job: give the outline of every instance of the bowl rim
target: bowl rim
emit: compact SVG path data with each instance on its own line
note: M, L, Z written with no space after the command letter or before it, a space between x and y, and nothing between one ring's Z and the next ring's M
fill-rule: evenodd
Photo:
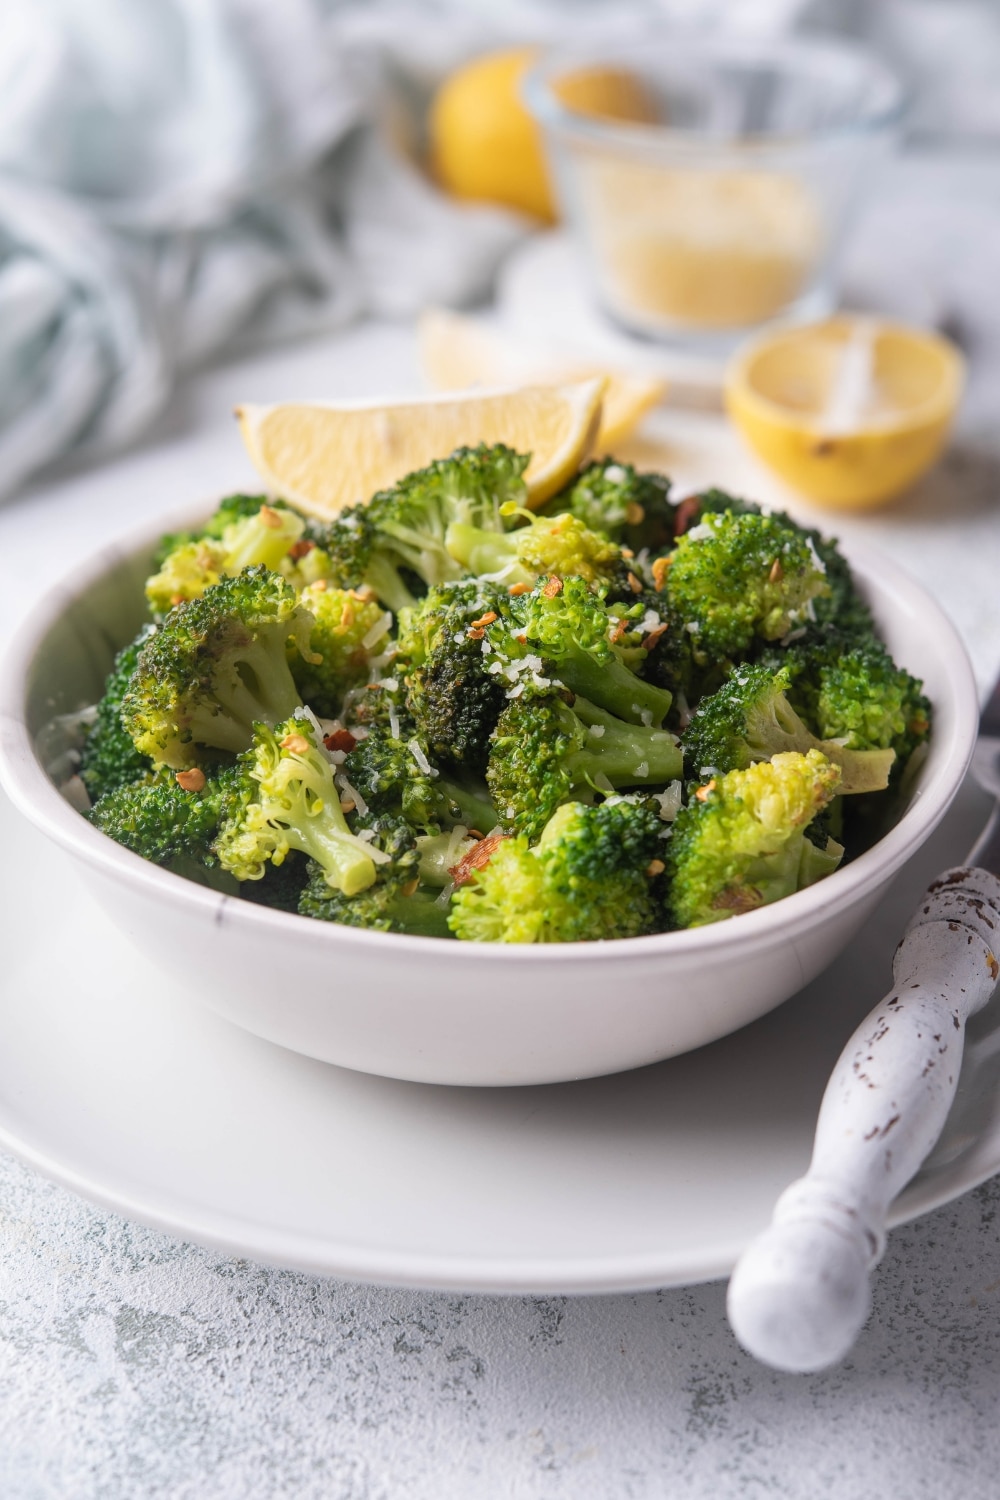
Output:
M897 434L953 418L960 402L967 377L967 361L957 345L934 329L915 328L893 319L874 315L839 312L814 321L773 326L750 337L735 350L724 373L723 386L725 400L736 399L769 422L810 435L823 435L826 431L820 414L801 414L761 393L753 383L752 372L757 361L779 346L792 343L831 327L849 330L860 323L870 323L875 339L886 335L913 343L933 346L941 358L941 384L918 405L893 415L867 420L856 431L835 435L842 440L868 434L886 435Z
M841 38L811 37L762 38L659 27L625 41L584 44L545 48L526 72L519 87L522 101L540 126L578 141L647 151L657 144L702 155L736 149L778 154L885 132L899 125L909 104L909 93L901 78L880 57L864 46ZM614 65L640 49L646 54L665 47L674 58L683 54L746 63L765 61L773 65L789 67L797 60L833 58L841 65L863 66L888 98L860 112L857 118L795 134L763 133L714 137L689 127L621 121L585 115L564 105L549 85L558 73L573 66Z
M134 891L137 887L164 907L180 908L207 923L283 933L290 939L327 944L331 949L388 950L400 957L406 952L444 964L526 964L621 963L627 954L648 959L717 954L768 943L780 931L810 924L835 899L843 906L875 889L894 873L937 826L956 793L971 761L979 720L978 690L965 646L947 615L919 583L876 550L851 543L842 549L853 569L931 621L949 667L947 674L952 711L949 737L937 740L911 802L899 821L873 846L820 883L730 921L625 939L522 945L461 943L448 939L379 932L322 922L226 895L169 872L122 847L94 827L60 792L39 761L25 717L28 685L41 643L62 614L118 565L150 552L164 533L198 525L218 502L217 498L152 517L72 567L38 599L16 629L0 659L0 783L18 809L48 837L80 861Z

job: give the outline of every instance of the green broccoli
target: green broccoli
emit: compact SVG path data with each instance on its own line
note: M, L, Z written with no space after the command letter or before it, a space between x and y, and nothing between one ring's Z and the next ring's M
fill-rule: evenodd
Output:
M251 747L239 757L244 797L223 819L214 848L221 864L241 881L262 879L270 863L280 865L292 849L305 854L320 866L327 884L347 895L355 895L375 882L377 863L388 863L389 857L350 831L341 803L341 794L335 783L335 770L310 718L293 716L273 727L265 723L255 723Z
M220 884L217 878L197 873L215 870L219 863L214 851L214 841L224 819L238 813L247 795L236 766L210 767L207 775L198 767L175 773L163 768L127 785L120 785L101 796L88 814L93 825L123 846L146 859L190 878L202 878L204 883Z
M570 707L556 690L515 697L506 705L494 733L486 779L501 822L532 839L539 835L543 826L563 802L578 800L581 793L638 785L656 787L681 776L683 759L674 736L665 731L626 723L578 696Z
M806 836L806 828L837 792L841 771L817 750L785 752L741 770L734 770L703 785L678 813L666 855L669 881L668 908L677 927L703 926L772 903L824 877L836 868L844 852L831 838L822 849Z
M324 579L301 589L300 600L314 618L309 637L309 655L293 649L291 660L292 672L302 698L320 715L332 718L338 713L347 692L367 678L371 656L378 650L384 650L392 625L391 615L368 593L328 587Z
M786 669L773 672L766 666L742 664L715 694L702 699L681 738L688 775L701 781L746 767L781 752L818 750L842 770L838 791L843 794L865 793L885 789L895 756L891 749L856 750L814 736L791 706L786 695L791 677Z
M367 726L368 732L345 754L342 771L349 789L360 801L359 811L364 819L369 813L377 817L401 817L415 832L427 834L462 823L486 833L496 824L497 817L484 786L477 786L476 781L443 778L430 761L427 745L410 716L403 709L390 727L374 724Z
M707 514L699 524L681 537L672 553L652 565L658 581L664 579L668 600L691 632L695 656L708 661L737 660L749 650L756 638L771 642L787 635L801 621L810 620L812 601L828 591L823 565L809 539L797 528L772 516L735 513Z
M257 500L255 509L251 510L249 497L232 497L212 518L202 535L181 541L159 560L158 570L146 581L146 597L154 614L164 615L178 603L197 598L223 577L235 577L249 566L262 566L275 571L301 538L306 524L303 518L286 506L277 507Z
M372 845L388 856L388 862L378 865L375 882L359 893L350 895L331 889L320 866L310 865L310 878L300 898L298 909L302 915L345 925L381 931L405 932L411 935L450 938L447 901L442 901L439 889L429 890L421 884L421 863L416 841L407 825L390 818L373 821L368 827L374 835Z
M122 703L140 653L153 630L153 626L145 626L135 640L118 653L106 682L104 693L97 705L95 719L82 750L80 774L90 796L95 801L118 788L136 781L151 769L150 759L136 748L121 719Z
M569 577L564 582L556 578L536 589L504 601L497 619L485 627L490 649L485 659L487 672L508 690L520 686L523 691L547 690L554 680L626 722L660 728L671 705L671 693L638 677L636 670L648 655L642 644L645 613L641 605L606 607L602 590L593 593L581 577Z
M658 473L640 473L630 464L608 457L588 464L567 487L544 507L546 514L569 512L584 526L634 553L647 549L658 554L673 544L676 508L669 500L671 481Z
M175 607L142 647L122 704L122 721L139 752L179 770L195 761L204 746L237 754L249 746L255 721L273 723L286 719L301 702L285 655L290 640L301 655L309 656L308 637L313 618L287 582L260 565L209 587L203 596Z
M509 501L520 503L525 493L522 475L529 459L502 445L476 447L464 448L402 479L393 489L377 493L369 503L348 508L316 536L318 543L330 559L331 580L344 588L366 583L394 613L415 604L424 587L462 577L465 570L444 545L449 528L462 522L489 531L503 532L500 508Z
M652 884L662 868L664 826L654 808L628 799L614 799L592 807L575 802L563 804L546 823L534 848L524 835L498 840L489 862L473 871L469 880L455 891L449 923L457 938L467 941L516 943L565 942L635 937L658 929L661 923Z
M496 619L509 600L506 588L476 579L434 586L417 606L402 612L399 619L398 650L407 693L407 705L433 758L480 773L485 769L489 739L504 703L504 685L487 672L483 644L485 627Z
M895 751L899 767L903 767L913 750L926 740L930 729L931 705L922 691L922 683L902 668L897 667L884 644L872 634L863 640L831 632L820 642L798 643L789 653L788 669L791 680L790 699L824 739L841 740L848 749L858 751Z
M507 504L501 511L502 516L518 514L528 523L508 533L485 529L469 522L456 522L449 526L445 540L448 551L465 572L480 576L494 577L507 585L532 584L540 577L553 575L562 578L578 576L591 583L616 577L621 568L622 550L602 535L588 529L573 515L538 516Z

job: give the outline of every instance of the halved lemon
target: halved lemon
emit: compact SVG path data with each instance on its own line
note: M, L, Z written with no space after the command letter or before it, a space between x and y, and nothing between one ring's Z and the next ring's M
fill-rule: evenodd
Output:
M662 379L538 355L474 316L432 307L422 314L418 324L419 353L424 374L429 384L441 392L525 381L536 383L562 383L602 377L606 379L599 432L594 445L598 454L610 453L635 430L645 415L664 398L668 384Z
M948 340L934 333L860 316L840 316L820 323L768 333L737 352L726 374L725 391L726 408L753 451L782 478L807 497L832 508L865 508L879 505L903 492L933 464L944 447L961 395L964 378L963 356Z
M581 383L521 388L396 403L286 403L267 406L245 405L235 409L251 459L270 491L322 520L396 482L404 475L452 452L458 446L501 442L532 457L525 474L529 506L540 505L567 482L590 452L600 425L603 379L592 379Z

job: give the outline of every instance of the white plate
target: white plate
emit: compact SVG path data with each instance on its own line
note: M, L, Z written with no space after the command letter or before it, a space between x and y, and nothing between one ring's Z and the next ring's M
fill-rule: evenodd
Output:
M962 857L985 816L984 795L967 785L949 817L872 916L853 949L807 990L762 1021L708 1048L647 1069L586 1082L534 1088L479 1090L402 1083L340 1070L279 1049L231 1026L182 994L127 947L82 887L68 862L2 802L0 809L5 956L0 1014L0 1145L89 1199L179 1236L254 1259L343 1276L404 1285L500 1292L605 1292L694 1282L724 1275L750 1236L763 1225L781 1188L806 1167L815 1112L829 1066L855 1022L887 989L891 953L903 922L929 877ZM990 1012L973 1029L956 1107L932 1162L896 1205L896 1223L955 1197L1000 1168L1000 1120Z

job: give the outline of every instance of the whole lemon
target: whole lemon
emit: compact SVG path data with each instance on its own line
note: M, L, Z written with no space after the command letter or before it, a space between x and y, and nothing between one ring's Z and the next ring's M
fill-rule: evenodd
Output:
M539 129L519 97L521 81L538 54L534 48L523 48L484 55L459 68L439 88L431 106L429 125L432 170L443 187L457 197L501 204L551 223L557 216Z
M524 47L482 55L459 68L444 81L433 99L429 120L431 169L442 186L456 197L501 204L553 224L559 216L545 156L541 132L520 97L522 80L539 55L536 48ZM555 93L574 111L614 119L649 122L658 116L639 79L624 70L595 65L565 73L553 85Z

